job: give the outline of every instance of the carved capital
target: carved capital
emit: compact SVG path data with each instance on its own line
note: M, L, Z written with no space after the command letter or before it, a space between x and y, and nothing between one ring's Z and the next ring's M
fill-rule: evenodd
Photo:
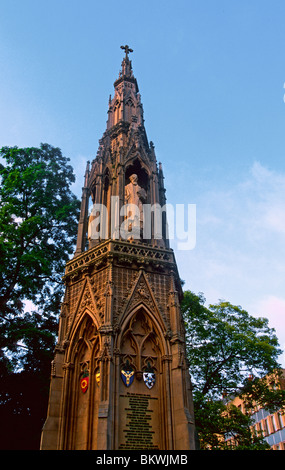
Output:
M172 362L172 355L163 355L161 358L162 362Z

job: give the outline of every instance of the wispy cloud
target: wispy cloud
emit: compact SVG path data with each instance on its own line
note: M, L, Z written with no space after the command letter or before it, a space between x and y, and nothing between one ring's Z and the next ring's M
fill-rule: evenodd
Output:
M278 297L274 295L266 295L251 305L250 308L252 314L262 317L269 318L269 326L275 329L283 353L280 360L284 366L285 364L285 325L284 327L285 319L285 297Z
M238 181L228 189L221 185L206 192L197 202L197 241L195 249L186 255L177 253L177 259L182 278L186 280L186 288L204 292L209 303L217 302L221 298L242 306L252 314L268 317L273 326L276 325L277 336L285 342L285 293L284 289L285 269L285 175L264 167L260 162L255 162L244 179Z

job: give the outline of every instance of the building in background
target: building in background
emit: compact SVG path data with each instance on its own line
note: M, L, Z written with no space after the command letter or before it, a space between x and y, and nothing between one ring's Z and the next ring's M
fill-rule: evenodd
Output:
M272 450L285 450L285 415L284 411L279 410L276 412L272 413L258 406L252 411L252 416L254 423L252 426L252 432L257 432L259 436L261 433L265 440L270 446ZM281 378L277 378L273 375L268 376L267 379L268 387L281 388L279 389L285 390L285 368L282 371L283 374ZM238 407L241 411L245 413L245 408L243 400L236 396L230 403ZM234 437L227 439L228 445L234 445Z

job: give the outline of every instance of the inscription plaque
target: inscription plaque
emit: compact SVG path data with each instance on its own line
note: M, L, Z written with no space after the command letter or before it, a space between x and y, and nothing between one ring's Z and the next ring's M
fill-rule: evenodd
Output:
M159 449L159 431L157 411L158 403L158 398L145 394L128 393L120 396L120 399L124 405L124 413L126 418L122 424L121 439L121 443L118 448L122 450L129 449Z

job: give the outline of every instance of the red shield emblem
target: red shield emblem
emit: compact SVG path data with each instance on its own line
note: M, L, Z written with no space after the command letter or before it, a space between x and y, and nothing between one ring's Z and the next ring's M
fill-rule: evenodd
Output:
M87 376L83 376L80 381L80 382L81 391L84 393L87 391L89 383L89 377Z

